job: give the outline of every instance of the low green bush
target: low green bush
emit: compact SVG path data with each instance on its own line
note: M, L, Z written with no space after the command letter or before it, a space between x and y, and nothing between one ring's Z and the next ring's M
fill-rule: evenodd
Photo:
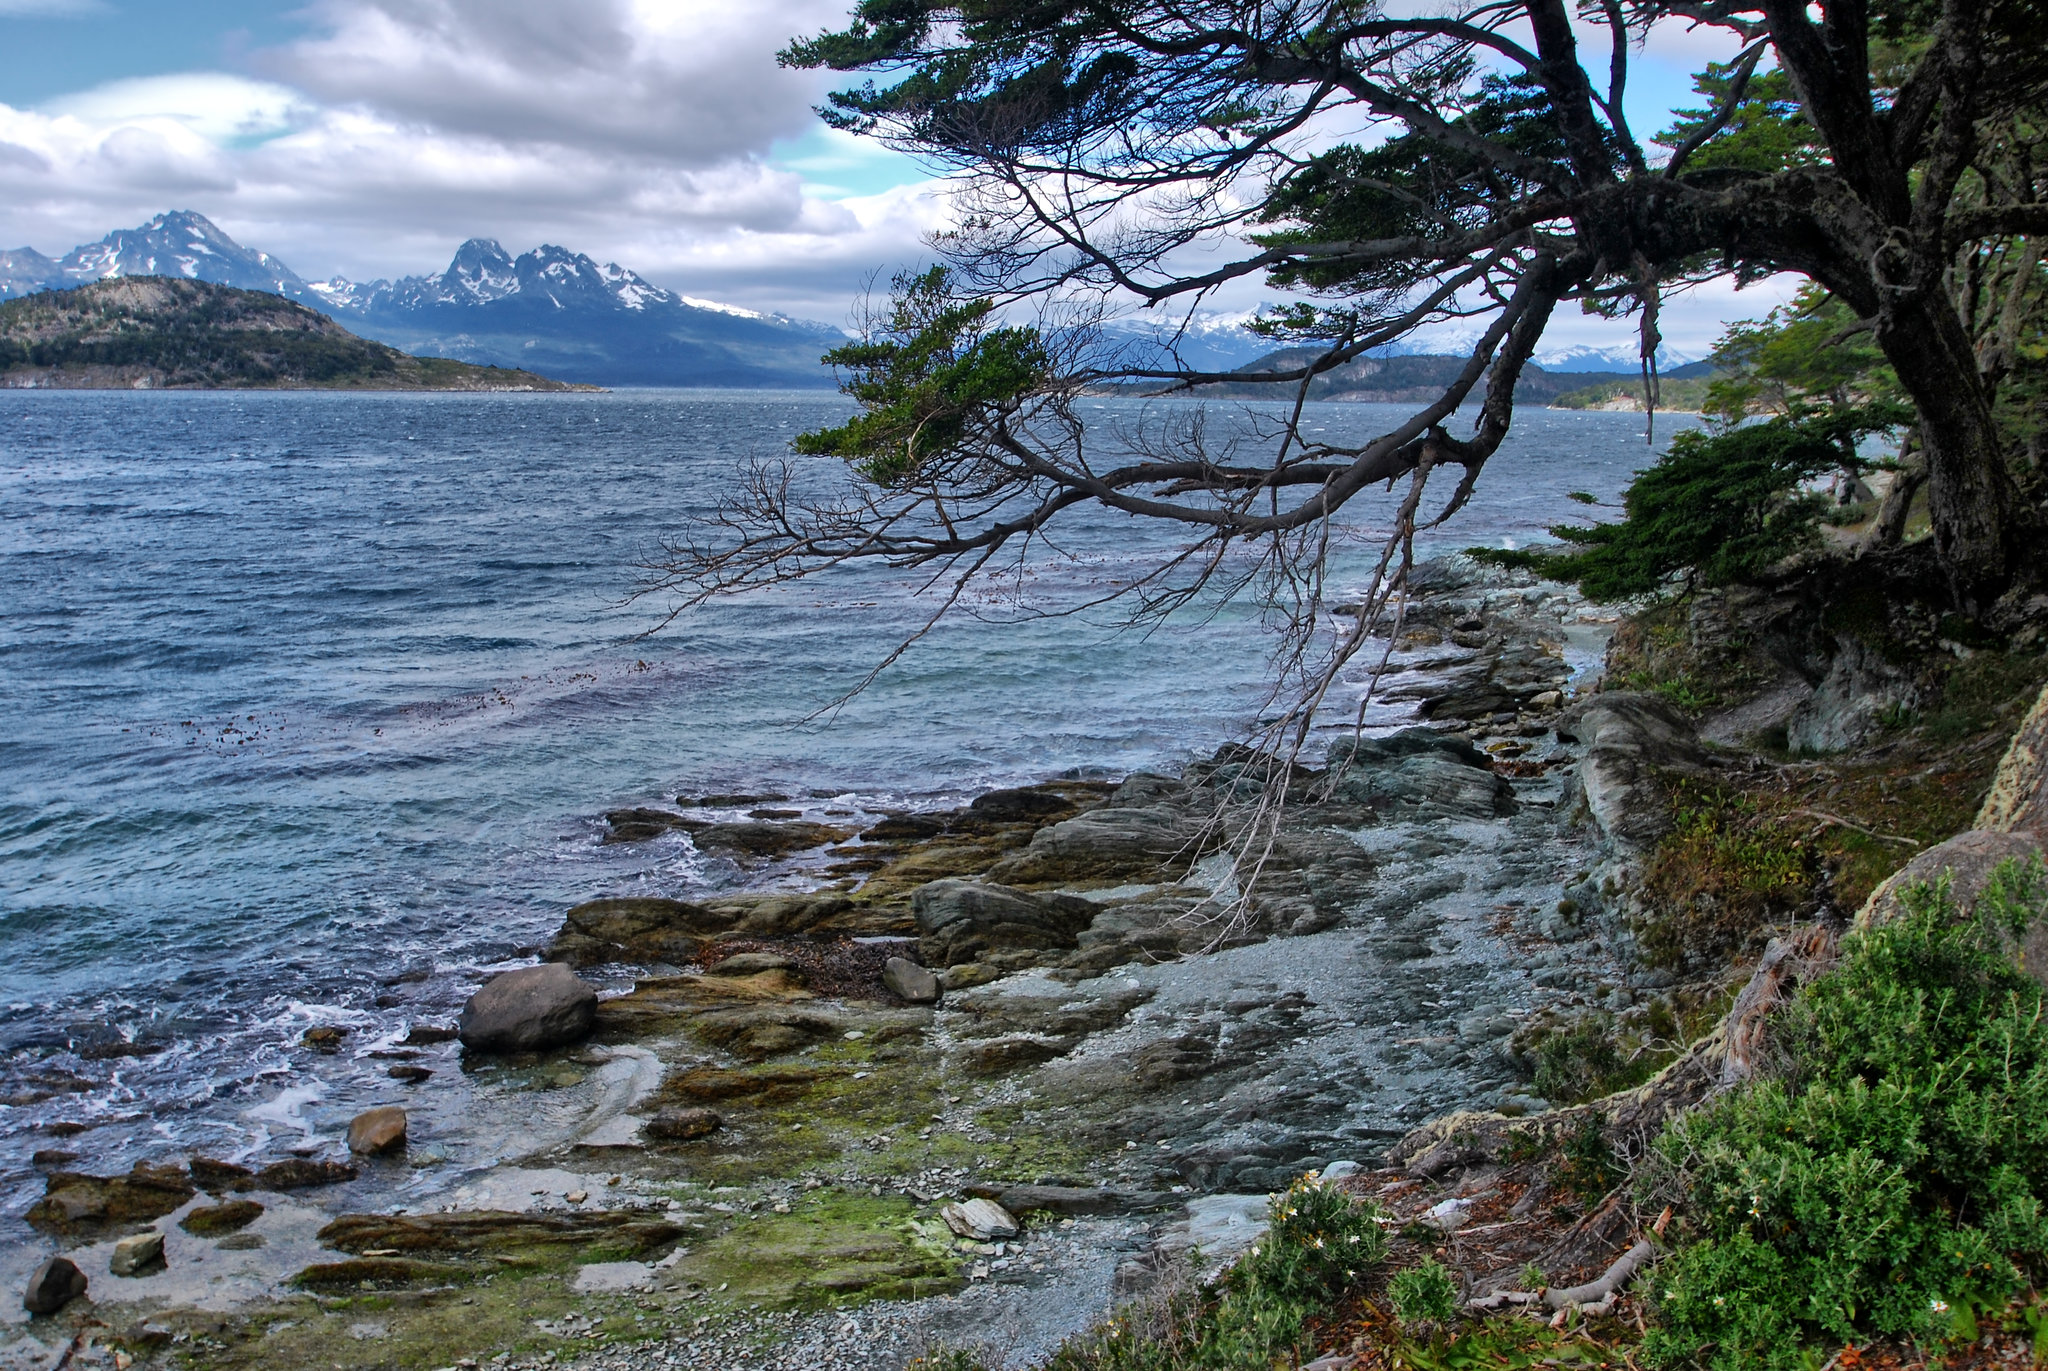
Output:
M1973 1325L1973 1310L2002 1305L2048 1268L2048 1020L2041 986L2018 968L2009 952L2014 940L2048 911L2048 873L2036 862L2003 864L1971 914L1958 912L1946 883L1906 892L1901 919L1845 939L1841 961L1788 1008L1779 1035L1786 1068L1673 1123L1655 1149L1684 1191L1684 1244L1650 1282L1659 1320L1644 1346L1652 1365L1774 1369L1805 1366L1808 1344L1894 1336L1933 1342Z
M1268 1233L1210 1287L1184 1285L1141 1305L1125 1308L1105 1324L1064 1344L1047 1363L1048 1371L1226 1371L1269 1366L1284 1358L1295 1365L1310 1353L1307 1323L1386 1257L1387 1241L1375 1206L1357 1201L1310 1175L1273 1199Z
M1388 1291L1396 1314L1405 1327L1440 1327L1450 1322L1457 1313L1458 1286L1450 1272L1432 1258L1398 1272L1391 1278Z

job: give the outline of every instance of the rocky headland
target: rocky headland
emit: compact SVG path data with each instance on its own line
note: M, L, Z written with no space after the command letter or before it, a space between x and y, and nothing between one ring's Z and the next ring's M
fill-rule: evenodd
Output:
M1761 754L1774 730L1878 727L1864 688L1835 682L1839 648L1816 683L1763 645L1695 635L1682 653L1631 619L1608 659L1607 691L1586 689L1612 620L1561 588L1451 560L1424 569L1385 690L1417 702L1412 726L1363 736L1334 728L1295 766L1233 745L1172 775L1051 779L941 810L869 813L835 799L693 795L608 813L606 842L687 841L747 874L721 894L602 894L569 909L535 966L478 986L459 1023L421 1021L375 1042L308 1042L388 1074L384 1111L262 1166L167 1158L110 1176L53 1147L20 1276L61 1250L90 1288L14 1331L22 1355L165 1359L194 1365L497 1366L897 1365L941 1342L1028 1364L1193 1253L1223 1262L1265 1231L1267 1197L1311 1169L1380 1201L1424 1244L1488 1235L1466 1264L1494 1281L1538 1258L1555 1285L1599 1279L1641 1222L1601 1186L1600 1159L1689 1102L1740 1061L1740 1007L1769 1003L1830 937L1805 930L1816 885L1866 894L1922 842L1853 817L1839 781L1816 829L1853 847L1764 893L1710 876L1696 817L1744 787L1805 799L1815 763ZM1925 785L1983 787L1999 757L1967 740L1904 742ZM457 1071L475 1095L462 1118L405 1112L407 1081ZM165 1244L123 1277L115 1244L147 1230ZM1977 731L2008 733L2016 717L2003 698ZM1682 909L1669 901L1684 861L1696 868ZM1747 652L1751 677L1702 660ZM1744 686L1703 702L1708 676Z

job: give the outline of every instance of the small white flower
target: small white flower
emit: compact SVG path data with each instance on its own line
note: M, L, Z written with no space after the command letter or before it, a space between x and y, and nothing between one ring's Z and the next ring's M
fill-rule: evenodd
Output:
M1934 1313L1939 1314L1944 1314L1948 1312L1950 1307L1947 1302L1937 1298L1931 1301L1931 1308Z

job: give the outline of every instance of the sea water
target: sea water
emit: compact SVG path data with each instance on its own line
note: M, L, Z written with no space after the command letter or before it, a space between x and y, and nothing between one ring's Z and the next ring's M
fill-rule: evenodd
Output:
M102 1166L164 1149L248 1155L319 1091L296 1038L312 1022L376 1025L447 1005L406 987L473 984L476 971L531 955L571 903L605 893L697 894L754 877L674 839L605 847L603 810L714 792L776 794L812 815L945 803L997 784L1175 766L1245 732L1265 705L1271 634L1254 605L1205 602L1162 626L1123 630L1115 607L1056 614L1133 585L1170 555L1180 531L1142 519L1080 510L847 699L890 650L919 633L951 583L932 568L865 566L668 615L674 599L644 591L674 540L705 535L750 468L786 458L790 437L848 414L843 398L815 393L625 392L585 395L400 395L0 392L0 1204L14 1215L41 1190L26 1160L54 1122L91 1129L74 1145ZM1569 491L1611 500L1649 456L1639 415L1530 411L1488 469L1472 506L1419 550L1519 543L1586 512ZM1397 492L1373 491L1345 511L1332 597L1364 581ZM1354 443L1401 421L1391 406L1310 405L1311 437ZM1160 419L1187 433L1191 405L1102 400L1080 410L1106 436ZM1240 405L1209 406L1208 440L1248 439L1262 421ZM836 463L798 459L797 480L826 494L851 490Z

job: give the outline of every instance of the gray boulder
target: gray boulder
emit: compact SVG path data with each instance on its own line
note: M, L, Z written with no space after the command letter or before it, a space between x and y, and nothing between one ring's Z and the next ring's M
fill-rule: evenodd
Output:
M596 990L563 964L549 963L505 973L486 983L465 1005L458 1019L458 1034L465 1047L484 1052L538 1051L576 1041L588 1035L594 1023L597 1000Z
M1058 950L1075 948L1077 937L1096 916L1096 905L1076 897L1054 894L1035 894L1000 885L947 878L924 885L912 894L913 913L921 935L921 948L928 964L948 967L972 962L989 952L1017 950Z
M1556 726L1559 737L1586 745L1578 771L1578 784L1583 803L1603 835L1620 849L1648 849L1670 829L1671 818L1659 772L1701 772L1711 764L1688 719L1675 705L1659 696L1634 692L1598 693L1567 711Z
M1078 881L1166 880L1182 875L1202 853L1219 845L1221 835L1199 815L1166 804L1126 808L1101 807L1038 830L1025 850L999 861L988 873L992 881L1023 884L1059 884Z
M548 960L583 967L619 962L682 964L695 959L708 939L732 926L733 919L683 901L653 897L602 898L578 904L567 911L563 925L549 949Z
M24 1295L23 1306L32 1315L56 1314L72 1300L85 1294L88 1283L87 1277L71 1260L61 1257L53 1257L38 1267L29 1280Z
M940 989L936 978L930 970L902 957L891 957L885 962L882 977L884 987L903 1000L917 1004L936 1003Z
M1416 728L1379 738L1338 738L1329 748L1328 765L1336 776L1331 795L1336 802L1368 807L1392 819L1461 818L1494 818L1511 812L1514 805L1511 785L1491 769L1488 758L1467 739L1447 736L1429 729Z

